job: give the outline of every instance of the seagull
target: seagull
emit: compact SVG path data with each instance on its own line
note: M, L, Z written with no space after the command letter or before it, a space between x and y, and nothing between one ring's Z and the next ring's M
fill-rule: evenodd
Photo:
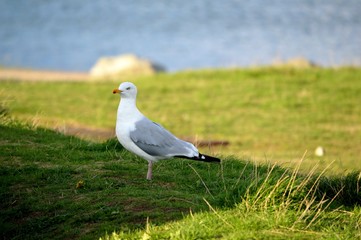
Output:
M139 111L136 105L137 88L132 82L124 82L120 84L119 88L113 90L113 94L120 94L121 97L117 112L116 129L116 135L119 142L124 148L138 156L148 161L147 181L152 179L152 165L159 160L177 157L207 162L220 162L220 159L199 153L198 149L192 144L178 138L159 124L150 120Z

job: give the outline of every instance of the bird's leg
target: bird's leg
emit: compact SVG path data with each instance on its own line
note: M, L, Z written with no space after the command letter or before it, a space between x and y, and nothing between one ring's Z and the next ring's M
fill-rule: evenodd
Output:
M152 179L152 163L153 162L149 161L148 166L147 178L145 179L150 180Z

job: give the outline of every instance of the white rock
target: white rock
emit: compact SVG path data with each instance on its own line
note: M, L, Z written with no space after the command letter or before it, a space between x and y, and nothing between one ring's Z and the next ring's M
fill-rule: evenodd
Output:
M297 58L292 58L285 61L279 60L275 60L272 65L276 67L286 67L300 69L310 68L314 67L318 67L319 66L315 63L305 58L301 57L295 57Z
M154 74L158 72L164 71L164 68L148 60L140 58L132 54L123 55L112 57L103 57L98 60L95 65L91 69L89 74L93 77L107 77L117 75L149 75Z

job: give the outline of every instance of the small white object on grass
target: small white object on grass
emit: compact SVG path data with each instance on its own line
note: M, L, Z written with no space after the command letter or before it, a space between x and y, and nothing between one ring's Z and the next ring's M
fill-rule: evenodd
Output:
M137 88L133 83L127 82L123 82L118 89L113 89L113 94L120 94L121 98L117 113L116 130L116 136L124 148L148 161L148 166L147 179L151 181L152 175L152 164L158 160L176 157L208 162L220 162L220 159L202 154L198 150L193 144L179 139L160 125L146 118L138 109L136 105Z
M315 155L319 157L321 157L325 155L325 151L323 147L322 146L318 146L315 150Z

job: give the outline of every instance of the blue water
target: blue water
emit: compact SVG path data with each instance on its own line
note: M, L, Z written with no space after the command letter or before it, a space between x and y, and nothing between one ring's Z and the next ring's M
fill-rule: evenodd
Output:
M238 0L218 1L196 0L192 1L174 0L160 1L138 0L113 0L91 1L67 0L52 1L40 0L0 0L0 65L44 69L83 71L89 70L99 57L131 53L156 61L171 71L193 68L246 66L254 65L269 64L278 59L288 59L294 57L303 57L324 66L347 65L361 65L361 0L355 0Z

